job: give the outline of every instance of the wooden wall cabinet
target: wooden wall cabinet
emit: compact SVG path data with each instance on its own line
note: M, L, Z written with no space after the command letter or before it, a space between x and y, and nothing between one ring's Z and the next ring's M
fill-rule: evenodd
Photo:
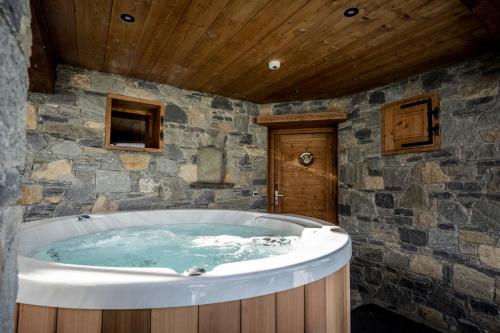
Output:
M105 141L105 148L109 149L135 151L152 152L162 152L164 147L164 112L165 107L163 102L111 94L107 96L107 103Z
M425 152L439 150L441 141L439 127L439 102L437 93L430 93L405 99L383 105L381 110L382 114L381 135L381 147L383 155Z

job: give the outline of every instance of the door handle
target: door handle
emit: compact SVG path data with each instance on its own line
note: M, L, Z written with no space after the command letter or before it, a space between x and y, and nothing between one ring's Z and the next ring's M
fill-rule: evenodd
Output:
M278 190L275 190L274 193L274 203L275 207L279 206L279 201L280 199L278 198L283 197L285 196L281 194L280 194Z

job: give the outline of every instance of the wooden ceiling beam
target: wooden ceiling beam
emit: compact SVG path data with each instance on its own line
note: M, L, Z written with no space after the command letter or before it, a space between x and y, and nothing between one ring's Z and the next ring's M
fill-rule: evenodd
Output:
M47 23L42 5L40 0L31 0L30 5L31 6L32 20L31 24L32 30L32 53L30 59L30 67L28 68L29 80L29 90L33 92L48 93L54 93L56 73L56 63L53 48L47 27Z
M500 40L500 2L496 0L461 0L462 2L472 13L485 27L495 40Z

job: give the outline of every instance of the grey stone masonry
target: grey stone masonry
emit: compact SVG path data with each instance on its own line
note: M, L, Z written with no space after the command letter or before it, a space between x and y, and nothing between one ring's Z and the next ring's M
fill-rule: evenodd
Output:
M20 180L19 169L24 164L25 144L25 127L26 101L28 82L27 74L28 62L31 50L31 40L29 2L24 0L18 1L0 1L0 128L0 332L12 332L13 322L13 314L17 292L17 272L16 235L18 226L22 219L22 208L15 205L20 193Z
M251 209L264 210L266 198L267 129L255 124L254 117L258 114L259 106L251 103L179 89L166 85L136 80L118 76L61 65L57 70L56 95L30 94L28 105L27 140L27 158L22 172L23 176L22 197L18 202L25 207L24 217L27 221L51 217L101 211L155 209L179 207ZM145 153L103 149L106 96L109 92L123 95L164 101L166 105L165 124L165 145L163 153ZM211 149L220 155L216 162ZM212 186L210 182L224 184L229 186ZM253 189L257 190L258 196L251 195Z
M343 98L328 100L284 103L260 106L263 114L281 114L323 111L331 108L348 111L348 120L339 125L339 224L352 235L354 256L351 265L351 280L353 300L377 303L433 326L442 331L467 332L500 332L500 64L500 54L488 54L450 67L414 76L398 82ZM380 144L380 109L382 104L421 94L435 90L440 96L440 117L442 149L436 152L382 156Z

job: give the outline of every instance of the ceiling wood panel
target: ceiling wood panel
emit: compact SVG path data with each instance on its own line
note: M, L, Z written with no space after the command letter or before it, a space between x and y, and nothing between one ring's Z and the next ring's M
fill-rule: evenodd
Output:
M55 53L57 54L60 61L71 64L78 64L78 53L76 37L76 25L74 5L73 1L61 0L43 0L42 3L47 21L47 26Z
M448 39L452 41L456 40L455 35L446 33L443 29L464 29L462 20L452 15L447 11L449 7L444 11L435 12L440 15L432 15L422 16L417 20L408 20L408 24L393 22L385 24L386 28L392 26L398 28L391 28L386 38L380 37L385 35L378 30L365 37L371 41L367 48L365 39L358 40L345 46L346 51L334 59L332 64L322 67L320 62L313 64L314 72L311 80L297 82L292 75L285 75L277 84L286 95L295 94L295 89L299 89L305 94L310 85L321 84L323 88L340 79L358 82L360 75L368 70L376 70L388 65L391 71L393 66L397 66L401 60L416 62L420 61L419 57L410 59L404 57L405 53L415 51L417 55L422 55L437 47L433 41L439 42ZM442 53L447 45L438 45L438 53ZM464 15L463 8L455 7L455 11L458 11L460 15ZM429 8L425 6L421 8L423 13L429 12ZM453 49L448 51L449 56L455 56ZM474 25L472 30L483 32ZM342 85L337 89L344 89ZM269 96L273 91L268 91Z
M239 61L254 46L259 44L260 40L273 33L281 25L286 23L289 17L302 8L307 4L308 0L292 0L286 5L279 1L272 1L247 24L246 29L242 29L228 44L211 59L207 61L204 67L190 78L190 88L200 90L196 87L202 86L208 91L214 90L209 86L215 81L222 84L227 83L227 79L224 74L225 65L234 65L239 66Z
M74 0L76 24L76 34L78 54L78 64L83 67L102 71L104 62L109 28L110 18L113 0Z
M282 94L276 93L282 98L295 95L293 88L299 86L303 94L307 94L314 90L316 98L323 96L333 89L338 90L340 95L350 92L342 84L348 80L352 80L357 85L364 88L372 87L393 81L389 78L403 78L416 73L455 62L471 56L474 52L480 50L471 48L469 40L479 38L484 34L476 28L464 29L462 38L454 38L457 28L464 23L459 17L453 19L447 15L439 15L419 29L410 29L415 33L402 32L401 36L408 36L392 43L388 43L383 47L374 49L370 52L363 53L359 52L357 58L347 59L344 63L338 64L333 69L325 71L324 75L318 75L312 79L293 86L283 86ZM320 83L322 88L316 89ZM440 33L431 33L437 30ZM413 47L405 47L409 44ZM476 48L482 48L479 44ZM391 73L395 74L388 77Z
M413 74L449 64L494 48L497 43L483 22L473 15L481 9L486 0L450 0L440 1L418 0L360 0L355 3L360 11L355 17L347 18L342 13L353 4L347 0L179 0L175 1L153 0L40 0L43 4L47 25L57 58L61 62L88 68L166 83L183 88L192 89L261 103L336 97L375 87ZM277 71L267 70L267 62L273 59L282 60L282 68ZM122 12L135 16L135 23L127 23L120 19Z
M152 4L147 17L142 27L142 32L138 43L134 51L132 58L129 63L127 72L125 73L135 77L146 78L165 46L172 36L184 13L192 0L167 1L159 0L153 0Z
M178 27L175 32L174 38L171 38L154 65L150 74L150 79L157 81L165 79L170 80L175 79L178 73L182 73L189 64L184 62L184 59L194 47L199 40L218 16L220 14L222 15L229 0L193 0L187 9Z
M151 4L151 0L132 1L128 0L114 0L111 13L109 31L108 33L103 71L113 73L123 73L127 71L129 63L141 35L142 28ZM120 18L121 13L128 13L134 16L136 22L129 24L124 23Z
M290 67L290 71L276 71L272 76L264 74L267 79L261 81L261 85L268 85L272 82L289 83L296 78L298 68L302 68L301 64L306 63L309 71L314 71L310 74L320 73L331 66L331 61L342 56L347 56L352 48L354 43L359 42L363 44L363 49L366 50L366 41L381 34L384 26L389 26L396 17L403 17L404 9L413 9L415 4L421 1L402 1L392 6L391 11L387 12L388 6L384 6L376 2L367 0L364 4L359 4L361 19L354 22L340 13L334 13L338 17L342 17L335 25L321 25L316 29L312 29L310 33L299 38L294 44L300 45L298 52L286 47L276 52L273 56L282 60L285 66ZM250 95L255 91L255 87L234 86L233 82L232 87L237 92ZM262 68L256 67L251 69L252 77L262 77ZM374 20L369 17L377 17L385 13L384 20ZM340 49L346 50L341 54L336 55ZM315 47L322 44L327 45L322 48ZM398 7L406 3L406 8ZM333 21L334 17L329 17L329 21ZM232 86L221 88L225 90Z
M228 5L226 9L214 22L206 31L195 46L188 53L184 59L184 63L190 65L185 67L185 70L176 75L176 82L181 85L188 84L192 75L206 66L206 60L211 59L221 50L224 45L230 41L256 14L262 10L269 0L258 0L256 1L233 1Z
M33 41L31 51L31 55L30 59L31 65L28 69L29 78L31 78L29 82L30 90L34 90L46 93L54 93L56 72L56 63L53 49L52 42L48 35L48 30L45 15L40 0L35 0L30 3L32 18L31 24Z
M264 68L268 76L267 70L266 60L282 47L290 44L290 42L306 32L313 26L318 25L322 25L324 18L333 13L341 16L344 9L341 5L331 6L333 5L322 0L314 0L309 2L307 6L303 6L280 25L248 50L239 50L244 53L234 53L232 61L218 62L219 67L217 67L218 79L211 82L201 81L196 77L191 77L189 81L181 82L185 84L197 84L192 88L198 88L203 85L207 89L216 90L222 86L226 86L233 83L238 78L245 77L245 83L247 78L252 75L256 65L258 69ZM218 65L210 63L204 68L205 72L199 74L199 76L211 77L211 71L212 65ZM248 27L251 34L252 25ZM257 77L262 80L262 75ZM242 72L242 68L248 70Z

